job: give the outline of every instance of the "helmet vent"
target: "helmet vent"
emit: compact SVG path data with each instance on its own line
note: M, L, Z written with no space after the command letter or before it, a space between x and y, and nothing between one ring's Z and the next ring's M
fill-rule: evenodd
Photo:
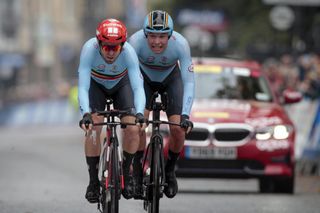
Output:
M162 25L160 26L154 26L153 28L156 30L163 30L163 26Z

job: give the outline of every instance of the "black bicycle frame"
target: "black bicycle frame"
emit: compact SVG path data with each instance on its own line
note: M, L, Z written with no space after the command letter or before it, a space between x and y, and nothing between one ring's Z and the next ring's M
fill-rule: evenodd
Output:
M167 102L166 104L167 97L161 98L163 103L155 101L158 96L158 92L153 94L151 99L152 103L153 116L152 120L148 122L152 124L152 132L150 142L147 147L146 154L144 158L143 164L143 168L145 168L146 162L149 162L150 176L147 174L145 179L147 179L144 184L144 209L151 213L159 213L159 201L162 196L165 185L165 167L163 149L163 138L160 132L160 124L168 124L179 125L169 122L160 120L160 110L166 111Z

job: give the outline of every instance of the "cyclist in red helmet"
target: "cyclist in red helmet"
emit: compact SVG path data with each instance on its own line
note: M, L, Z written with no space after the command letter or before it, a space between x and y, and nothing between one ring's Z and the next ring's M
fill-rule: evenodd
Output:
M106 98L112 98L114 108L121 110L130 110L131 114L120 119L124 122L136 122L140 124L144 130L145 124L145 120L143 115L145 104L145 95L143 85L143 79L140 72L138 59L134 50L130 44L126 42L127 38L127 31L125 25L121 22L115 19L106 19L99 24L96 31L96 36L90 39L83 45L80 58L80 62L78 70L79 75L78 96L81 113L83 117L79 124L81 128L87 132L85 139L85 153L88 166L90 180L85 196L89 202L94 203L98 202L100 190L98 175L98 168L100 156L100 141L101 127L92 127L93 122L103 122L103 117L97 116L96 111L104 111L106 104ZM122 193L124 197L128 199L132 197L132 188L129 173L131 162L139 144L139 126L130 126L123 130L123 163L125 187ZM94 129L97 134L92 134Z
M100 23L96 31L96 37L101 48L100 52L104 59L107 63L112 63L115 59L120 53L123 46L127 39L127 32L126 28L123 23L115 19L107 19ZM110 49L114 51L109 51Z

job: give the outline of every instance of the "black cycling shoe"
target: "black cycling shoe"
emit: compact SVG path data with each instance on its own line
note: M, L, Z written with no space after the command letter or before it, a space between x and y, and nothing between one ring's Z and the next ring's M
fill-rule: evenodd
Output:
M167 172L166 175L166 181L167 185L164 187L164 191L165 195L169 198L172 198L177 194L178 190L178 184L176 178L175 172L173 171L171 172Z
M100 186L99 182L90 182L87 188L86 192L85 197L88 201L88 202L93 203L97 203L99 202L100 192Z
M136 174L138 175L134 175L133 180L133 195L134 199L143 199L142 181L142 174Z
M124 189L122 191L122 196L126 199L131 199L133 196L133 188L132 177L128 175L129 176L124 175Z

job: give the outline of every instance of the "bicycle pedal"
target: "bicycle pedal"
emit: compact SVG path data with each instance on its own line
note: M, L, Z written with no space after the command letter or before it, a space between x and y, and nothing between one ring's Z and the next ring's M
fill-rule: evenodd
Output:
M163 190L161 190L159 194L159 197L162 198L163 196Z

